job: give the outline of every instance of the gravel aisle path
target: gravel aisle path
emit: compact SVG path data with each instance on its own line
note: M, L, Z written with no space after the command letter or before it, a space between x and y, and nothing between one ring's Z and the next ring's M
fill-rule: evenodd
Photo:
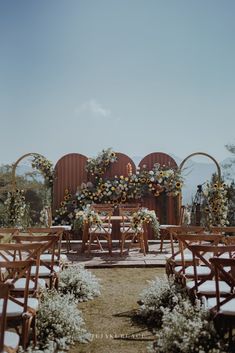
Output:
M70 349L69 353L145 353L150 340L153 338L152 334L144 329L132 323L128 315L132 311L138 307L137 301L141 290L147 286L147 280L153 279L157 276L161 276L165 273L165 269L155 268L117 268L111 269L92 269L91 271L101 280L102 288L102 295L95 300L80 304L79 306L86 324L87 329L92 333L93 337L92 341L87 344L77 344Z

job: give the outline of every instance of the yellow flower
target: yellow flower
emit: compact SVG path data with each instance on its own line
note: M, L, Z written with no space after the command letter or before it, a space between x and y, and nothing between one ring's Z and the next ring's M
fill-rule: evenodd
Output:
M67 189L65 189L65 194L66 196L69 192L69 190Z
M181 188L181 183L179 182L176 183L176 188Z
M65 204L65 202L63 201L59 204L62 206L66 205Z

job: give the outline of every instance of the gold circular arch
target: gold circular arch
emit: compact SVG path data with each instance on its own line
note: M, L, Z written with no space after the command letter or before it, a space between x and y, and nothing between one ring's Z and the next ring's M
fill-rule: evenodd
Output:
M16 169L18 165L21 161L27 157L32 156L41 157L45 158L44 156L38 153L32 152L25 154L19 158L17 160L13 165L12 170L12 187L14 192L16 189Z
M217 170L219 182L221 182L221 169L218 163L215 158L208 154L203 152L196 152L194 153L193 153L186 157L181 163L179 167L180 172L181 171L183 167L187 160L188 160L192 157L197 155L201 155L206 157L212 160L215 164L217 168Z

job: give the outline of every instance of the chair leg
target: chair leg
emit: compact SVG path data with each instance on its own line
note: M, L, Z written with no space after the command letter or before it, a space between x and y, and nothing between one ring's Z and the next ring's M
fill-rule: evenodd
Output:
M107 238L108 242L108 247L110 256L112 256L112 241L111 236L108 236L108 240Z
M123 234L121 237L121 253L120 253L122 257L124 248L125 242L125 237Z

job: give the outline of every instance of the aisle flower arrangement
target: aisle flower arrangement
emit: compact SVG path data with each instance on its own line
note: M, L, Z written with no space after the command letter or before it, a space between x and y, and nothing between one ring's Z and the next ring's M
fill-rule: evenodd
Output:
M67 350L71 344L77 341L82 342L86 342L91 338L85 327L84 322L74 300L73 295L69 294L62 295L53 289L52 291L44 291L43 293L39 307L37 318L38 340L39 348L44 348L50 344L50 341L55 342L58 350Z
M156 215L155 211L151 210L149 210L146 208L142 208L136 212L132 215L132 220L131 224L133 229L137 232L138 232L138 230L143 228L144 224L150 224L153 230L154 235L157 239L160 235L160 225L156 216Z
M202 353L224 353L228 351L228 347L225 341L219 337L215 330L212 320L208 311L204 309L199 300L196 300L195 305L191 303L183 289L179 285L175 284L173 279L165 277L151 281L149 286L141 293L140 298L141 305L137 315L148 325L150 324L155 331L156 339L153 344L148 347L148 352L153 353L193 353L197 352Z
M85 301L93 299L101 294L100 291L100 285L98 280L96 276L95 276L90 272L85 269L83 265L78 265L74 266L70 266L66 268L60 273L59 290L61 293L65 294L69 293L73 295L77 303L78 302Z

